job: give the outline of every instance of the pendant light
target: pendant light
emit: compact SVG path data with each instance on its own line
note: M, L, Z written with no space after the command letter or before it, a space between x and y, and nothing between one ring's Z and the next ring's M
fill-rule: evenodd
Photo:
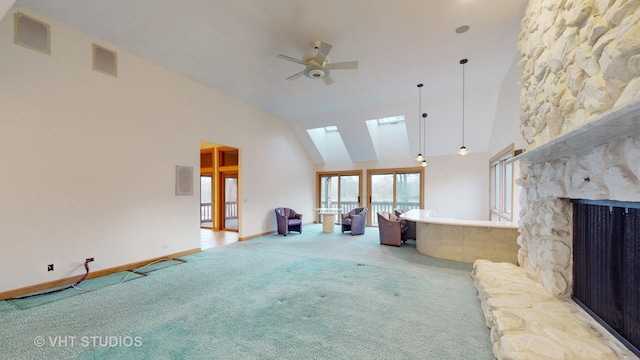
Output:
M465 66L464 66L468 61L467 59L463 59L459 61L463 68L462 85L462 145L458 151L458 154L463 156L467 154L469 152L468 151L464 144L464 115L465 111L464 107L465 103L465 93L464 95L465 89L465 72L464 70Z
M422 141L423 125L421 120L419 117L419 133L418 131L419 137L419 153L416 157L415 160L419 162L424 162L425 160L423 155L421 151L422 145ZM416 86L419 88L419 113L421 113L421 102L422 98L421 94L423 85L421 83Z
M425 133L426 131L426 121L427 113L422 113L423 129L424 127ZM423 151L426 155L426 134L424 134L423 137L424 138L423 143ZM426 159L426 157L424 157L422 162L421 165L422 167L426 167L428 165Z

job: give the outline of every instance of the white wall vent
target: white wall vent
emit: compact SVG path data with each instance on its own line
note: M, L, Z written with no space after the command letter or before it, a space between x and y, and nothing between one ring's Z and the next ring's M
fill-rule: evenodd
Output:
M19 12L14 14L14 42L19 45L47 54L51 54L50 43L50 27L49 25L22 13Z
M111 50L93 43L92 49L93 57L93 70L117 77L117 53Z

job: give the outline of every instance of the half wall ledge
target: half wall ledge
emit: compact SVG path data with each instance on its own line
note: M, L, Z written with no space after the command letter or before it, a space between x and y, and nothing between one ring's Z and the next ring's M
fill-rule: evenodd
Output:
M408 221L416 222L416 250L422 254L442 259L471 263L479 259L485 259L500 262L506 262L517 264L518 246L517 242L518 232L518 225L511 222L485 221L479 220L464 220L430 217L430 210L412 209L399 216Z

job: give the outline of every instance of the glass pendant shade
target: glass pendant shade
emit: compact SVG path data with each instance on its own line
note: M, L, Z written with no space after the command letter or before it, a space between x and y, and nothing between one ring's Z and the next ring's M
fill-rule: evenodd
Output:
M458 151L458 154L463 156L467 154L468 152L467 148L463 145L463 147L462 145Z

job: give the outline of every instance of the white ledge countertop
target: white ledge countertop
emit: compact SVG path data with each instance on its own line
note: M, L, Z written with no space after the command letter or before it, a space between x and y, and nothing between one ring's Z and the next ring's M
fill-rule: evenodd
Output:
M519 227L518 223L508 222L475 220L464 220L448 218L444 218L432 217L432 210L418 209L412 209L400 215L400 217L406 220L424 223L438 224L442 225L465 226L495 228L503 228L518 229Z

